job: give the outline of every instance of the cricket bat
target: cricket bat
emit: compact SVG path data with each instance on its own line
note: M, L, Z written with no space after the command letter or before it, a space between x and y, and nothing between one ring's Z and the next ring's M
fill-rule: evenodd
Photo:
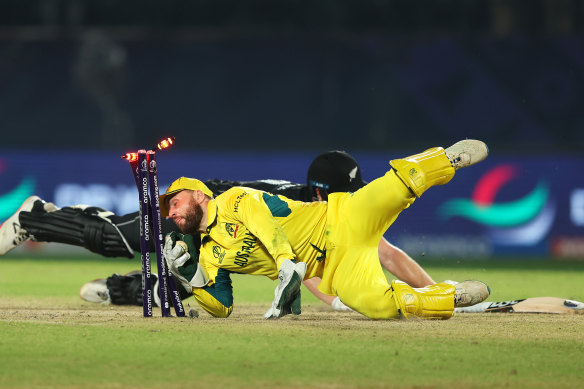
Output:
M536 297L530 298L497 302L483 302L469 307L459 308L455 308L455 312L460 313L482 313L486 312L507 313L537 313L560 314L584 314L584 303L555 297Z

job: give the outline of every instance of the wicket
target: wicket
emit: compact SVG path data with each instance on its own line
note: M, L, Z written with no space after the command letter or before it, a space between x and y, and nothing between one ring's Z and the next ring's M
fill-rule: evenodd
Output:
M149 150L140 150L136 153L129 153L121 157L129 161L135 182L139 192L140 214L142 276L143 298L143 316L148 318L152 316L151 266L150 247L150 231L154 238L157 260L160 302L162 317L167 317L171 316L169 297L172 302L176 315L184 318L185 312L173 278L167 269L167 265L163 255L163 249L164 240L162 234L159 197L159 192L156 155L155 149ZM173 144L174 138L166 138L157 145L157 149L164 149Z

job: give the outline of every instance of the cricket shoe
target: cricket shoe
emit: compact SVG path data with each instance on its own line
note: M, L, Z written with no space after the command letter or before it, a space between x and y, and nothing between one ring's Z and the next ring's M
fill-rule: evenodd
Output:
M30 196L25 200L17 211L0 226L0 255L3 255L30 239L35 239L21 226L19 218L21 212L31 212L33 209L42 212L51 212L58 209L53 203L47 203L37 196Z
M106 283L107 279L98 279L85 283L81 288L79 294L82 299L89 302L104 304L110 304L111 300L108 289Z
M484 160L488 155L489 151L487 145L483 142L478 140L466 139L456 143L445 150L447 158L448 158L453 168L456 170L476 164Z
M86 283L81 288L79 294L82 299L89 302L104 304L123 305L133 305L142 306L142 274L141 270L136 270L124 275L114 274L106 279L96 279ZM155 306L160 306L160 301L158 283L158 278L156 274L151 274L151 286Z
M456 288L454 299L454 303L455 307L466 307L474 305L479 303L485 300L490 294L490 289L487 285L482 282L473 280L469 280L461 282L454 285Z

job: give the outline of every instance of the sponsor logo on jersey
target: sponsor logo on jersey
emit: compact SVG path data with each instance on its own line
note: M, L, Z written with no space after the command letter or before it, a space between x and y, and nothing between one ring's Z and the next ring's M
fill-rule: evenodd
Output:
M251 252L254 248L257 241L257 237L246 231L241 250L237 251L234 263L239 266L244 267L248 264L248 260Z
M234 212L238 212L238 210L239 204L242 198L246 196L248 193L246 192L244 192L238 196L237 197L234 203Z
M212 250L214 258L218 259L218 263L221 264L225 256L226 252L223 250L218 246L213 246Z
M237 233L239 226L240 225L229 223L225 223L225 229L228 234L233 238L235 238L237 237Z

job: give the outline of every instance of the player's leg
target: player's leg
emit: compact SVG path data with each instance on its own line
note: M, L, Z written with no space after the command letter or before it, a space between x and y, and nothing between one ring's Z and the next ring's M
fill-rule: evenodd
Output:
M80 297L85 301L104 304L125 305L133 305L142 306L142 274L141 270L137 270L124 275L114 274L106 279L98 279L88 282L82 286L79 292ZM153 279L151 285L154 303L156 306L160 306L160 299L158 293L158 279L157 274L152 274Z
M109 218L114 214L98 207L84 206L65 207L51 211L46 211L43 200L37 200L30 211L21 211L18 216L21 228L28 233L30 239L37 241L63 243L83 247L93 252L109 257L122 256L130 258L134 257L133 251L115 224Z
M401 281L394 281L389 285L373 250L369 249L363 250L352 248L336 248L331 254L332 258L339 259L338 256L344 256L338 263L332 284L332 289L346 305L358 312L372 319L395 319L400 318L447 319L452 316L455 307L462 307L476 304L486 299L490 293L489 287L480 281L466 281L453 285L445 283L439 283L422 288L413 288Z
M439 147L405 158L390 161L392 168L383 176L371 182L354 193L350 194L342 193L334 193L329 195L329 212L328 217L332 219L332 223L342 223L352 229L351 240L362 242L366 240L368 245L372 239L378 244L383 234L395 220L401 212L412 204L414 200L432 186L445 184L453 177L455 170L480 162L487 156L488 150L483 142L472 140L463 140L445 150Z
M346 247L335 245L335 248L331 249L330 258L336 265L329 294L336 294L345 305L369 318L376 319L396 319L400 317L398 305L393 297L392 290L383 272L376 254L376 247ZM323 277L325 286L328 279L326 269ZM337 241L333 235L333 241Z
M64 243L84 247L92 251L105 256L117 256L134 257L133 251L120 231L110 219L115 214L96 207L82 206L58 208L54 204L45 202L37 196L32 196L25 201L19 210L6 221L0 228L0 255L13 249L25 241L30 239L36 241Z
M396 300L396 304L400 307L400 315L405 318L409 318L413 316L417 317L437 319L447 319L451 317L455 307L465 307L477 304L485 300L490 294L490 290L487 285L479 281L469 280L454 285L446 283L439 283L423 288L413 288L401 281L393 281L392 284L393 295Z
M142 274L141 270L136 270L124 275L114 274L106 279L98 279L88 282L81 287L79 294L82 299L90 302L119 305L131 305L142 306L143 302L142 297ZM152 272L153 281L151 284L155 305L160 307L160 301L158 283L158 276ZM178 281L176 281L179 294L182 300L189 297L193 294L186 291Z
M3 223L0 227L0 255L4 254L30 239L37 241L64 243L84 247L93 252L106 256L117 256L134 257L133 251L140 251L140 220L138 212L120 216L100 208L88 206L78 206L59 208L52 203L48 203L36 196L32 196L25 200L19 210ZM178 229L172 220L161 220L164 234ZM154 240L150 239L151 245L150 252L154 251Z
M19 218L20 213L31 211L36 203L40 203L40 206L48 208L47 210L53 210L57 208L50 203L46 203L37 196L31 196L25 200L16 212L3 223L0 226L0 255L3 255L17 247L24 242L30 239L30 235L21 225Z
M390 164L398 176L410 189L418 198L428 189L433 186L445 184L451 180L455 171L465 167L471 166L484 160L488 154L488 148L484 142L476 140L467 139L458 142L445 150L440 147L436 147L415 155L401 159L391 160Z

